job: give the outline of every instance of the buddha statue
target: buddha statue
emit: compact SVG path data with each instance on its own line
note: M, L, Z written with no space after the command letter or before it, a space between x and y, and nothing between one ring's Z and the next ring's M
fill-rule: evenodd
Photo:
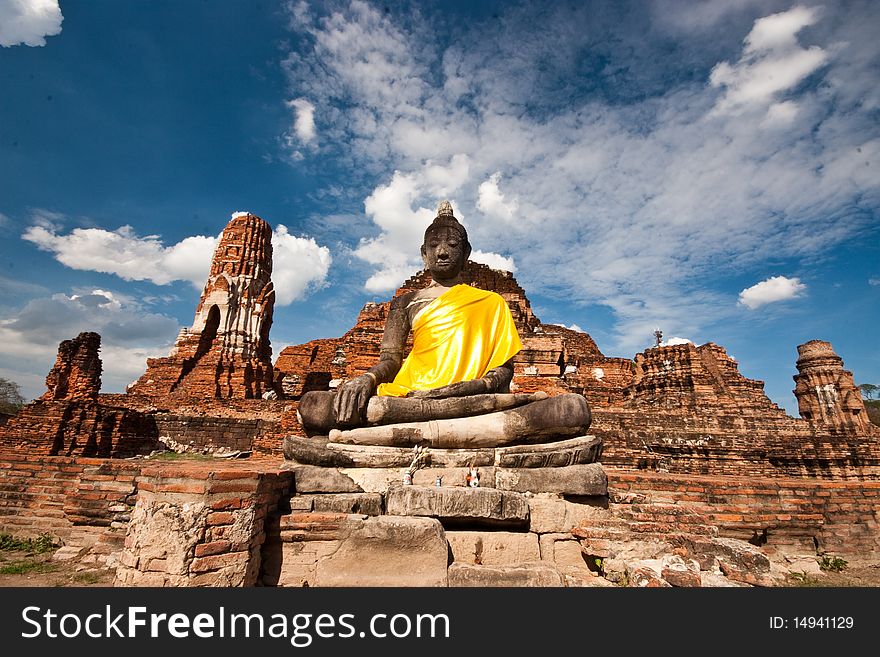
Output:
M328 436L331 442L396 447L424 446L444 448L468 448L540 443L583 434L592 421L589 407L582 395L568 394L549 397L544 393L510 394L514 357L523 347L507 303L499 294L465 285L462 273L472 251L466 230L455 217L449 201L443 201L425 234L421 254L431 285L393 298L385 325L378 362L365 373L341 384L336 391L311 391L302 396L297 413L308 436ZM404 359L405 346L411 331L413 335L413 348Z

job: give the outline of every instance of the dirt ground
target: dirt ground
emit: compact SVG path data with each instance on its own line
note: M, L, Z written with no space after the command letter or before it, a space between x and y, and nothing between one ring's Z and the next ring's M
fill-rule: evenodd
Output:
M54 560L52 552L40 553L0 550L0 570L13 565L28 571L15 574L0 574L0 587L112 587L116 569L93 563L84 563L75 559L63 561ZM781 586L800 587L880 587L880 565L853 567L847 566L842 572L821 572L817 574L788 576Z

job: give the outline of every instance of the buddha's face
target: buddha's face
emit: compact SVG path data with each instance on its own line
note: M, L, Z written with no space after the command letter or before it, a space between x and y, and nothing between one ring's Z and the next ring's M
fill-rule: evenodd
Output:
M447 227L441 227L428 233L421 251L425 267L435 279L448 279L456 277L462 270L471 252L470 245L462 239L461 234L453 228Z

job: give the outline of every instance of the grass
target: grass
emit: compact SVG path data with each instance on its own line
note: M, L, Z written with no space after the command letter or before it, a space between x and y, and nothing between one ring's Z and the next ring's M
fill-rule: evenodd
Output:
M31 559L24 559L26 560L14 561L0 567L0 575L20 575L34 573L48 573L55 572L59 567L54 564Z
M44 553L52 551L58 547L56 540L49 533L44 533L35 538L18 538L6 533L0 533L0 550L9 551L20 551L37 554Z
M841 572L847 568L848 562L842 558L831 555L823 555L819 561L819 566L822 571L831 572Z

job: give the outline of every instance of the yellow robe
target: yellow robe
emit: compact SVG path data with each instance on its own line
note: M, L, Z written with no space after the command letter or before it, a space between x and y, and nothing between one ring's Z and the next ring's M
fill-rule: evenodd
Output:
M427 390L463 381L481 378L490 370L503 364L523 348L507 303L496 293L461 284L453 287L427 305L416 317L413 323L413 347L393 382L381 384L376 394L386 396L404 396L412 390Z

